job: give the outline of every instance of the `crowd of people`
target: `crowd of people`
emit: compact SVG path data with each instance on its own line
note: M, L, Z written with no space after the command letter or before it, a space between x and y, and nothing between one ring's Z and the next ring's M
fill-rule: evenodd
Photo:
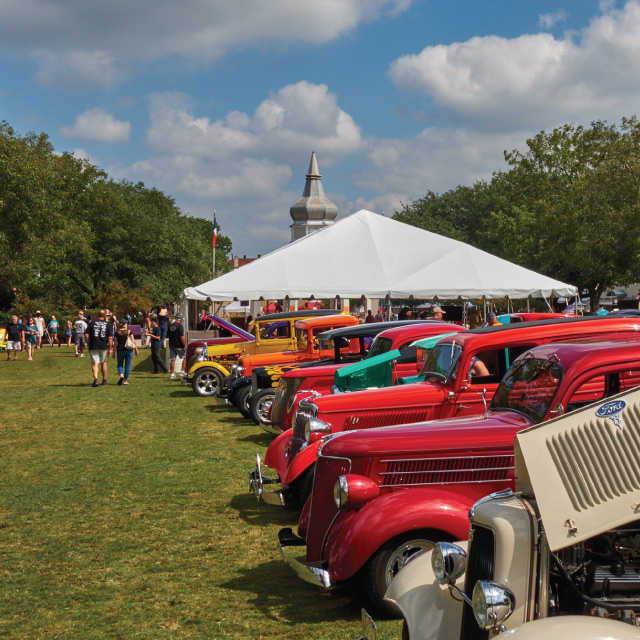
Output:
M133 357L139 355L138 345L130 327L131 317L118 317L108 309L98 311L95 317L80 310L74 320L67 320L62 328L54 315L47 324L40 311L20 317L13 315L6 327L6 341L7 360L17 361L20 352L26 352L28 361L33 361L35 350L43 348L43 339L46 333L50 347L62 347L62 331L67 348L74 348L76 357L84 359L86 350L89 354L93 379L91 386L107 385L108 357L115 359L118 372L118 385L128 385ZM150 347L154 373L170 373L171 380L176 378L176 360L181 359L182 365L179 376L186 376L186 345L183 316L178 313L171 323L169 309L165 304L157 310L157 315L144 313L140 338L141 347ZM168 338L170 368L166 366L161 353Z

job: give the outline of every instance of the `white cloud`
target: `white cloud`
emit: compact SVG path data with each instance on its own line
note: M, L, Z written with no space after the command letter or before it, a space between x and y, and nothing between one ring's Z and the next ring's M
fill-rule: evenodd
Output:
M568 35L559 40L548 34L524 35L511 39L494 36L476 37L465 42L428 47L418 54L403 56L391 64L390 75L396 85L408 93L421 93L429 95L435 107L435 116L471 127L499 130L554 126L561 121L598 119L603 113L610 119L633 114L640 102L640 86L637 81L640 70L640 1L630 0L621 10L605 6L604 13L596 17L575 41Z
M38 80L44 84L76 89L82 86L90 88L111 87L133 62L153 62L180 55L181 64L207 64L230 51L265 46L285 47L329 42L354 30L360 23L378 19L385 14L394 15L407 9L412 0L324 0L321 5L297 0L245 0L238 4L223 0L191 0L186 3L177 3L173 0L154 0L153 4L116 0L108 2L89 2L77 0L0 0L0 50L13 54L33 56L39 65ZM99 72L92 75L91 67Z
M561 22L566 21L568 17L568 13L564 10L558 10L551 13L541 14L539 17L539 24L542 28L549 29L556 25L557 23Z
M74 138L90 141L108 143L115 143L128 142L131 130L131 124L127 121L121 121L117 120L105 110L100 108L96 108L85 111L77 116L73 125L61 128L60 132L63 137Z
M493 172L505 168L504 151L509 151L522 146L532 132L521 132L505 134L480 133L465 129L427 128L418 135L407 139L392 139L370 140L365 159L365 170L354 176L354 182L359 187L382 195L372 201L379 207L385 204L384 198L388 198L389 206L397 207L400 201L404 202L421 197L429 190L439 193L454 188L459 185L471 185L478 180L490 179Z
M147 145L156 153L186 153L204 158L219 159L234 157L264 157L283 162L290 161L291 155L314 150L322 154L324 164L330 164L342 157L358 152L363 145L360 129L349 115L337 106L337 96L329 92L327 86L302 81L285 87L259 105L252 116L238 112L230 112L224 119L213 121L206 117L198 117L193 114L194 108L184 94L168 93L152 95L150 99L150 126L147 133Z

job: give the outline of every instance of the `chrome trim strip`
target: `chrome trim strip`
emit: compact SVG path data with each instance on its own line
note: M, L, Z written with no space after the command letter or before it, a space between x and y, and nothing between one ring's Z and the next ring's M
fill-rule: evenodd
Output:
M498 478L493 480L485 480L487 479L479 480L451 481L417 483L405 484L381 484L379 488L395 488L400 489L406 487L434 486L437 485L464 484L485 484L489 482L497 482L501 480L507 480Z
M473 456L440 457L416 458L410 458L406 459L402 458L394 459L384 459L379 462L384 463L407 462L437 461L460 460L479 459L478 454ZM497 454L493 455L487 455L482 457L489 458L512 458L514 454Z
M380 476L391 475L395 476L398 475L432 474L458 473L467 472L493 471L510 470L515 469L515 466L505 466L503 467L475 467L456 469L428 470L402 471L380 472Z

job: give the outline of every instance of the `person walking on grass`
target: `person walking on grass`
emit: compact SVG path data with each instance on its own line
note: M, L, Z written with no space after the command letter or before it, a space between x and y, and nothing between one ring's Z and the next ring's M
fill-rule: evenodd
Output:
M53 347L55 342L60 347L60 343L58 339L58 332L59 324L57 320L55 315L52 315L48 327L49 332L50 336L50 346Z
M21 325L19 324L17 315L13 315L11 323L6 326L7 336L7 353L8 357L7 360L11 360L11 351L13 351L13 361L17 360L18 353L21 349L21 340L22 336Z
M118 329L115 336L117 356L117 364L119 376L118 385L128 385L131 364L134 354L138 356L138 350L131 332L128 328L128 323L126 319L122 319L119 323Z
M33 354L37 344L38 334L38 328L33 317L34 316L28 316L24 331L25 343L29 361L33 360Z
M151 353L154 369L153 373L158 374L161 368L165 374L169 372L160 354L161 346L161 330L158 324L157 318L153 318L150 320L151 324L151 331L146 333L147 339L150 340Z
M71 347L71 343L73 332L72 334L72 330L73 326L71 321L68 319L65 323L65 339L68 347Z
M34 319L37 329L37 335L36 346L38 349L42 348L42 339L44 335L45 321L40 311L36 311Z
M85 339L89 346L90 356L93 375L94 380L92 384L93 388L98 386L98 375L100 368L102 375L102 385L107 385L107 358L113 346L113 334L112 325L105 320L105 310L99 310L97 319L92 320L87 327L85 335Z
M73 323L73 328L75 336L75 357L84 357L84 350L86 345L85 336L87 329L87 323L85 319L83 311L79 311L78 316Z
M179 314L175 316L175 321L170 325L168 333L169 338L170 358L170 378L175 380L175 361L178 356L182 361L180 376L186 376L186 343L184 329L182 325L183 320L183 316Z

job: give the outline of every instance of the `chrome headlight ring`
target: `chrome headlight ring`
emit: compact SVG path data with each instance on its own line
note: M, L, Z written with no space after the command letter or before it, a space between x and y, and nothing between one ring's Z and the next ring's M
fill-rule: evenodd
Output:
M496 583L480 580L475 584L472 597L472 608L475 619L481 629L486 630L495 629L500 631L504 630L502 624L511 614L515 607L515 597L513 593L505 587Z
M329 425L318 419L312 416L307 416L305 423L305 441L307 444L310 442L311 434L314 433L329 433L330 429Z
M334 501L338 509L342 509L342 508L346 503L348 499L348 483L347 479L344 475L340 475L334 486Z
M437 581L442 585L454 585L459 577L463 575L466 569L466 564L467 554L462 548L454 544L443 542L439 542L435 546L432 552L432 568Z

